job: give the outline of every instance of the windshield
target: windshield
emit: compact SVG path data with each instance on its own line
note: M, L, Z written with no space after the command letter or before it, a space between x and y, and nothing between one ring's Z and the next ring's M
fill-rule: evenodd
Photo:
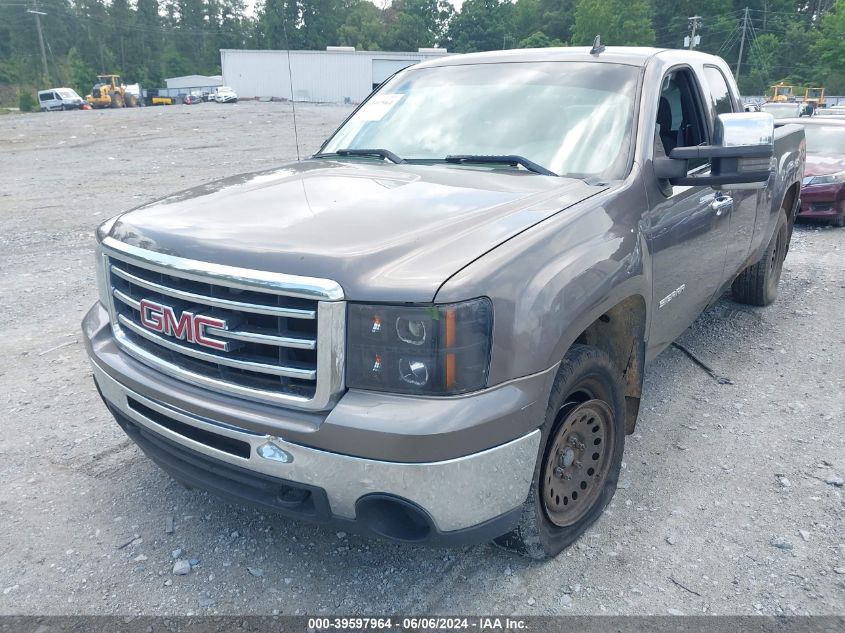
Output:
M75 91L68 89L62 89L57 91L60 96L65 99L81 99Z
M828 154L845 155L845 126L821 125L812 124L804 126L807 151L810 154Z
M623 178L628 170L630 142L638 74L638 67L607 63L544 62L540 63L497 63L410 69L399 74L382 87L336 132L323 149L326 154L343 149L386 149L407 160L442 160L449 155L522 156L557 174L578 177L599 176L610 179Z

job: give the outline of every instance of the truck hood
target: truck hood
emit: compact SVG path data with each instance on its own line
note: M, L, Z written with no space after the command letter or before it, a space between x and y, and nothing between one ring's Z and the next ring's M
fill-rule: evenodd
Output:
M267 271L331 279L343 286L346 297L353 300L431 302L441 284L463 267L511 237L558 212L602 191L606 187L589 185L579 180L542 176L509 168L493 169L452 165L399 165L375 163L368 160L342 162L317 158L257 173L239 175L187 190L142 206L121 216L110 230L111 237L137 247L184 258Z
M813 176L826 175L835 173L845 171L845 156L841 155L823 154L808 154L806 155L805 176Z

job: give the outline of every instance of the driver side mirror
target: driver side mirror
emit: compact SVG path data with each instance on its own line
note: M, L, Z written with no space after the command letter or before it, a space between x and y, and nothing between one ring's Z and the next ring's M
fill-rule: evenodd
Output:
M713 144L674 148L667 157L654 157L654 170L658 179L667 180L673 185L686 186L708 186L718 189L728 184L733 189L764 189L772 171L771 161L774 151L774 119L771 114L760 112L748 113L730 113L718 115L715 122ZM688 160L702 158L710 160L711 168L707 175L688 177Z

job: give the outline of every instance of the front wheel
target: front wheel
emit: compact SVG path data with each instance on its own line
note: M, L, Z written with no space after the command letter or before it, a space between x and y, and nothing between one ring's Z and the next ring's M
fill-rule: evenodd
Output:
M624 388L621 374L606 353L592 346L574 345L563 359L553 387L542 431L541 445L529 494L524 505L519 525L512 531L494 540L497 545L531 558L542 559L553 557L576 541L601 514L615 493L624 448L625 428Z

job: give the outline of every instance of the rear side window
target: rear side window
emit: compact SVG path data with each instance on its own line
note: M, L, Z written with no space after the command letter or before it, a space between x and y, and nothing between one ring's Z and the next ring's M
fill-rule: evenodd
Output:
M730 113L734 111L732 99L727 82L722 72L717 68L713 66L704 66L705 77L712 97L715 115L726 113Z
M47 92L49 93L40 93L39 96L39 100L42 101L48 101L52 99L52 93Z

